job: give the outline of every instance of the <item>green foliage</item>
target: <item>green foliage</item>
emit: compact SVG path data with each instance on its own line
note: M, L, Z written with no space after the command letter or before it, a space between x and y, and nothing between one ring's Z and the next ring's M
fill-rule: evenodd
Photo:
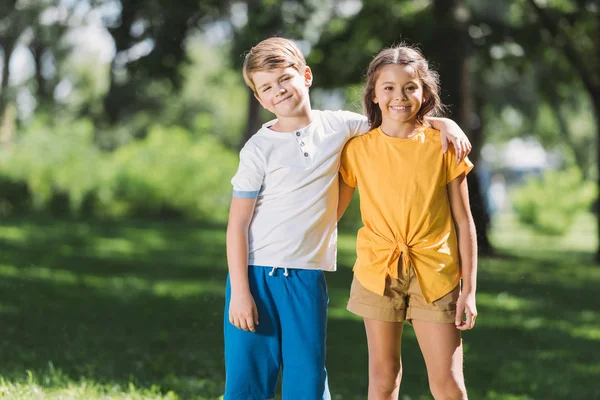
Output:
M0 149L0 179L3 183L0 205L3 214L8 214L22 203L30 202L33 210L57 212L57 205L61 214L80 215L93 215L107 217L177 215L195 219L225 220L230 197L230 178L235 173L236 155L219 144L216 138L206 135L194 136L182 128L154 126L146 138L128 143L111 153L101 151L95 146L93 137L94 129L90 121L63 122L51 127L39 120L20 135L15 143L8 147ZM60 209L61 202L66 203L66 209ZM26 184L26 192L21 188L20 183Z
M594 182L584 181L578 168L572 168L564 171L547 171L539 178L529 178L525 184L512 192L512 201L519 220L523 223L534 228L538 232L551 235L564 235L572 225L577 215L582 212L588 210L598 194Z
M32 124L14 145L2 149L0 160L1 173L5 179L15 182L24 182L28 187L34 209L39 211L47 207L51 199L59 192L68 196L68 205L71 212L78 213L86 197L92 192L102 193L106 182L106 157L93 144L93 126L89 121L81 120L70 123L62 121L50 129L45 118L40 118Z
M124 201L133 214L149 212L154 215L164 209L176 210L193 219L225 218L230 198L230 178L235 173L236 156L221 146L214 137L204 135L195 140L187 131L178 127L167 128L156 125L144 140L133 142L118 149L114 154L115 182L118 197Z

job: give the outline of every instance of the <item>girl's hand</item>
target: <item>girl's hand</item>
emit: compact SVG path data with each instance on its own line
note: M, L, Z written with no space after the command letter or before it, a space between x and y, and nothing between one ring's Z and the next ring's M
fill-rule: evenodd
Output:
M477 316L475 293L462 292L457 302L457 311L455 323L457 329L462 330L469 330L473 328L475 324L475 320ZM467 316L463 321L463 314Z
M233 325L240 329L247 331L255 332L255 325L259 325L258 318L258 314L256 304L251 294L248 290L247 292L236 294L232 293L229 308L229 322Z

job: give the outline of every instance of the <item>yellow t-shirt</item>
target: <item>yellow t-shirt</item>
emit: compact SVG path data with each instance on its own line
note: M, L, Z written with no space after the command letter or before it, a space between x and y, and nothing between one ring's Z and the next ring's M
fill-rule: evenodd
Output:
M427 302L433 302L451 291L460 281L460 270L457 237L451 213L447 184L463 173L467 174L474 166L467 158L457 165L453 145L445 155L442 151L439 132L430 128L422 128L410 138L406 139L387 136L377 127L364 135L354 138L348 142L342 153L340 172L345 183L359 189L361 214L364 226L359 230L357 240L357 260L354 267L355 276L364 287L383 296L387 274L398 279L398 264L401 256L406 272L411 263L416 273L421 290Z

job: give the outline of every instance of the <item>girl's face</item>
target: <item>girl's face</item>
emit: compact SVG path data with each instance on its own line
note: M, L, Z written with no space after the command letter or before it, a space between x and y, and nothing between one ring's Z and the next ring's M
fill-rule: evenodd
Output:
M406 65L389 64L381 68L379 75L376 81L373 102L377 104L381 110L383 122L412 123L416 123L416 116L423 102L423 88L420 80L413 67Z

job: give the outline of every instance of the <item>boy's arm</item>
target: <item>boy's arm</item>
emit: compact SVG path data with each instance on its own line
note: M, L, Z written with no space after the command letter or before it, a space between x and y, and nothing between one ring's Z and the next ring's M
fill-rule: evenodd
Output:
M226 238L227 248L227 258L230 277L231 295L229 309L229 322L238 328L248 331L255 332L255 325L258 325L258 315L256 306L250 291L248 277L248 256L249 252L248 237L249 226L253 215L256 202L256 198L238 198L234 197L231 204Z
M427 117L426 120L434 129L439 130L444 154L448 149L448 144L452 143L456 151L457 165L470 153L472 146L469 140L457 123L450 119L446 118Z
M476 291L477 261L477 247L475 226L473 220L470 210L468 190L466 176L464 173L449 183L449 196L453 220L456 226L462 275L462 291L457 304L457 314L455 323L458 330L467 330L473 328L477 314L475 295ZM463 313L466 314L466 320L463 320Z
M339 192L337 214L337 220L339 221L350 203L354 193L355 188L350 186L346 184L340 174L338 178L339 184Z

